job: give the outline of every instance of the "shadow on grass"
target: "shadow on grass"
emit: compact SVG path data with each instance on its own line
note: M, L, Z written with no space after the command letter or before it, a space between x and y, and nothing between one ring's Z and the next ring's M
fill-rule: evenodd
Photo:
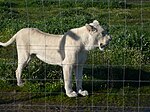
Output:
M139 69L126 68L116 67L108 66L110 67L100 67L88 68L84 68L84 75L85 73L88 78L86 79L84 78L83 84L83 88L89 91L89 92L91 96L93 92L96 93L106 93L108 89L112 89L117 90L121 89L125 87L131 87L136 89L140 87L149 86L150 86L150 72L147 72L143 70ZM59 92L51 92L43 93L45 92L38 93L26 92L22 91L22 89L18 87L13 87L12 91L18 91L16 92L6 92L6 94L2 92L0 97L0 105L13 104L27 103L31 101L44 99L45 102L45 98L48 98L52 96L52 100L54 98L60 97L62 91L65 92L64 89L64 87L61 87ZM40 102L39 100L38 102ZM44 89L44 86L43 87Z
M126 67L112 67L114 66L105 67L101 66L103 67L86 68L84 70L84 74L86 74L88 78L88 81L85 80L83 83L85 88L86 89L92 92L93 91L97 91L107 89L120 89L126 87L138 88L141 87L146 86L150 86L150 71L148 71L148 72L141 69L137 69Z

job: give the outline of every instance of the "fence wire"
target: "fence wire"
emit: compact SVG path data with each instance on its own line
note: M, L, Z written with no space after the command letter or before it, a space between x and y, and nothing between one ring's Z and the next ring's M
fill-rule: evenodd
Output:
M35 27L34 23L40 26L41 30L46 31L50 23L47 23L48 19L47 18L48 13L52 13L52 16L56 16L54 22L57 22L59 24L52 24L51 27L55 27L53 32L63 34L67 28L74 28L81 25L85 25L87 21L91 21L91 20L100 18L94 13L101 13L103 19L101 23L108 28L110 33L114 33L114 27L117 31L120 27L122 32L120 32L122 37L118 36L117 45L121 41L127 40L121 46L116 49L117 46L109 45L105 52L99 52L98 49L89 52L87 61L84 65L83 80L83 88L87 89L90 95L87 97L79 97L71 99L65 96L65 91L63 86L63 82L62 69L59 67L54 67L50 65L43 63L33 56L34 61L30 62L22 76L27 83L24 87L20 88L16 86L16 79L14 75L15 73L15 67L17 67L17 53L14 48L15 44L8 49L7 50L9 53L2 52L0 57L1 61L0 64L1 70L4 69L3 73L4 71L8 72L7 76L2 76L7 74L1 74L0 80L7 83L10 90L4 89L0 91L0 112L7 112L12 111L17 112L28 112L32 111L43 112L57 111L64 112L66 111L81 112L85 111L94 112L149 112L150 110L150 89L149 91L150 83L150 73L149 69L150 67L148 55L146 58L146 55L150 52L144 50L147 43L143 43L145 35L144 31L149 29L144 22L150 21L150 18L143 18L146 17L144 11L143 4L150 2L147 0L86 0L38 0L25 0L20 1L23 5L19 7L13 6L16 0L13 1L7 0L9 12L11 17L9 19L13 20L14 18L13 11L22 8L19 16L20 18L22 13L26 13L24 19L26 21L24 26L29 27ZM129 44L128 39L133 36L138 36L140 46L136 46L136 42L133 48ZM140 32L133 31L131 35L128 30L133 28L134 30L137 25L129 24L133 21L138 21L137 23L140 28ZM133 6L133 10L139 9L136 11L141 13L139 18L134 18L132 14L132 10L130 10L130 4L134 5ZM88 9L91 17L85 14L87 17L80 17L80 13L86 13L83 11ZM37 18L32 19L32 11L31 9L32 5L35 10ZM10 29L14 29L14 21L20 21L15 18L15 20L11 22ZM67 14L72 16L73 19L67 20L66 18ZM51 50L55 50L55 46L47 46ZM67 12L67 8L71 8L72 12ZM66 9L64 9L64 3L67 2ZM39 19L43 21L40 23L35 21ZM137 53L137 57L133 58L134 53ZM114 20L113 18L114 14L118 15ZM14 31L9 31L12 36L14 33ZM52 78L51 73L57 74ZM120 54L116 54L114 53L120 50ZM135 60L128 60L130 56ZM0 0L0 7L3 2L4 1ZM77 20L76 22L72 23L71 20ZM122 19L118 20L119 16L122 16ZM56 15L55 11L60 13ZM11 49L12 54L10 55L10 49ZM38 74L44 75L39 77ZM50 3L51 7L47 7ZM75 85L75 81L73 81L73 85ZM50 8L55 8L56 6L56 10ZM42 50L45 49L44 45ZM14 86L10 87L9 84ZM98 12L96 8L100 10ZM66 29L63 29L65 25ZM19 30L19 27L15 28ZM60 28L62 30L59 32ZM50 30L48 32L52 33ZM37 45L38 50L39 45ZM143 61L144 59L148 61ZM75 89L75 86L72 87ZM115 13L111 12L115 11ZM1 49L4 50L5 48Z

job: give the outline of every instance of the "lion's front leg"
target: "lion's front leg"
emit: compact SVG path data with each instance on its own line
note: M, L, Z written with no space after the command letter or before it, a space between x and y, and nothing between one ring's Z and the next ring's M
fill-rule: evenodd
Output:
M76 86L78 94L82 95L83 96L87 96L88 95L88 91L82 89L82 78L83 70L83 66L81 65L77 65L75 68L76 84Z
M72 65L66 64L67 65L63 65L63 69L64 81L65 88L66 92L66 95L69 97L76 97L77 95L77 93L76 92L72 90Z

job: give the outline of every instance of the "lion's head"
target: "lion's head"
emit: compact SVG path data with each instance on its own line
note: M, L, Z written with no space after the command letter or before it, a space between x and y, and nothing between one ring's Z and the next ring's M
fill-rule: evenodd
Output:
M99 48L102 52L107 45L108 45L112 38L111 37L99 24L100 23L96 20L94 20L93 23L87 24L85 25L89 31L91 36L94 38L94 45L95 47L99 47Z

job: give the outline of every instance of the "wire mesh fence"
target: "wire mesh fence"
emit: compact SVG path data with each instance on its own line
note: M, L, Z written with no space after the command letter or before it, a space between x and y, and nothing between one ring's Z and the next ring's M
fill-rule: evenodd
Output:
M112 36L112 40L103 53L97 48L88 52L87 62L83 66L83 88L89 92L89 96L83 97L79 96L75 98L68 98L65 94L63 75L62 68L59 66L47 64L41 61L34 55L28 65L23 70L22 77L25 83L23 87L18 87L16 84L17 80L15 74L18 62L17 60L18 54L17 56L16 44L0 49L0 109L1 112L28 112L32 111L43 112L59 111L64 112L69 111L80 112L84 111L103 112L150 112L150 59L149 61L150 54L150 35L149 31L150 21L150 2L147 0L29 0L5 0L0 0L0 31L0 41L4 42L10 39L16 32L25 27L36 28L51 34L62 35L69 30L73 28L77 28L83 26L87 23L91 23L94 20L98 20L103 28ZM73 88L75 91L76 87L75 74L73 73ZM53 47L49 46L50 51L56 49ZM36 46L37 50L40 46ZM41 50L45 50L44 46Z

